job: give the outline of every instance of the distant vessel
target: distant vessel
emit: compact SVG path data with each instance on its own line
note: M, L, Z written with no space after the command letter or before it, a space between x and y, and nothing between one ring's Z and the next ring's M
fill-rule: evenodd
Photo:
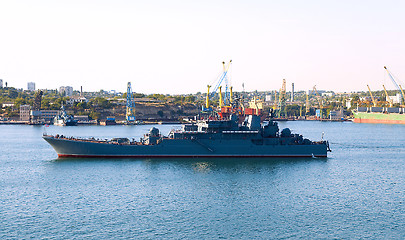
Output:
M298 134L292 134L290 129L286 128L279 132L278 123L271 120L260 124L260 117L252 115L248 116L243 123L238 124L237 115L231 115L230 120L201 120L194 124L189 124L183 125L181 130L172 130L167 137L161 135L158 129L154 127L138 141L131 141L126 138L115 138L110 140L84 139L54 135L44 135L43 137L55 150L59 157L102 157L117 158L138 157L145 158L168 157L327 157L327 152L330 151L328 142L323 140L315 142L304 138Z
M77 124L77 119L76 121L72 115L68 115L65 110L64 106L62 106L61 109L60 114L54 118L53 124L59 126L76 126Z
M405 109L403 108L395 108L375 107L359 107L358 109L353 112L354 118L354 122L359 123L374 123L395 124L405 124Z

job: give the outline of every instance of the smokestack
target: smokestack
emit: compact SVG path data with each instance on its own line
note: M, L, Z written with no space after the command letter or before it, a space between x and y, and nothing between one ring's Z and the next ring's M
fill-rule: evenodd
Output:
M83 96L82 86L81 85L80 96Z
M292 83L292 87L291 96L291 102L294 102L294 83Z

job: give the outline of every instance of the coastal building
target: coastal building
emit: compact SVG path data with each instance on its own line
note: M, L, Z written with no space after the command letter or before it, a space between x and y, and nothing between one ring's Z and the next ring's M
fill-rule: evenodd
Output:
M344 113L343 109L341 109L337 111L330 111L330 120L343 120L344 118Z
M74 120L76 120L81 123L82 122L89 122L89 116L87 115L74 115Z
M28 82L27 85L27 90L30 91L35 91L35 82Z
M394 96L389 96L389 97L392 102L392 103L397 104L401 104L402 96L400 93L398 93Z
M41 117L47 122L53 122L53 119L60 114L60 110L41 110Z
M31 106L29 105L21 105L20 108L20 120L23 121L28 121L30 120L30 116Z
M59 93L65 96L72 96L73 94L73 87L69 86L61 86L59 89Z
M15 105L13 102L5 102L2 104L2 108L11 107L13 110Z

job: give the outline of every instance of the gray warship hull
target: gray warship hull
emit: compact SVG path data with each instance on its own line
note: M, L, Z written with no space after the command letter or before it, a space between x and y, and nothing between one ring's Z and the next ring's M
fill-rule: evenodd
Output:
M326 141L314 143L306 145L283 144L283 139L278 138L268 139L260 143L244 139L162 139L158 144L150 145L109 143L94 141L84 141L76 139L58 138L51 136L42 136L55 150L59 157L100 158L148 158L191 157L327 157L328 146Z

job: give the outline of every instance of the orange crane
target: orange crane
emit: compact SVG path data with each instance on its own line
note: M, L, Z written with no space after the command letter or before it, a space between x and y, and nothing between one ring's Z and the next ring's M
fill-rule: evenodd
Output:
M377 107L377 103L374 97L373 96L371 91L369 85L367 85L373 104L373 107Z
M393 102L390 98L388 94L384 85L383 86L386 96L386 101L389 102L389 106L392 107L393 107Z

